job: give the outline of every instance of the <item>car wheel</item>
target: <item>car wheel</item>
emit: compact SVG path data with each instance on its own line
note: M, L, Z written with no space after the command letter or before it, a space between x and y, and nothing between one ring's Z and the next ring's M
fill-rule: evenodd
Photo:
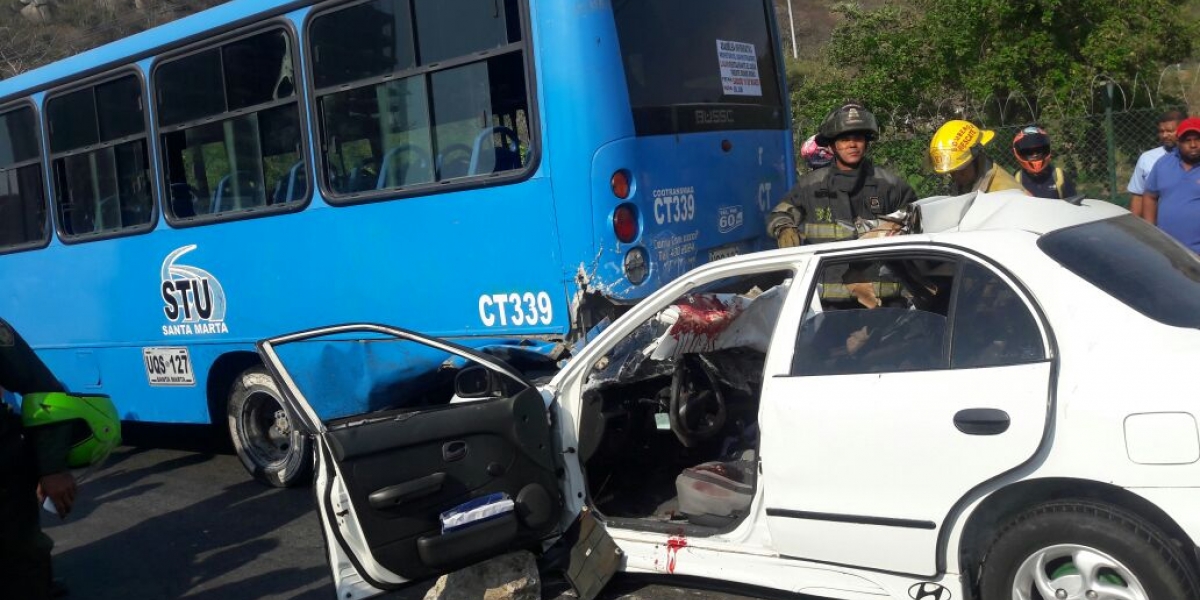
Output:
M1196 577L1180 551L1157 527L1134 515L1112 506L1085 502L1056 502L1038 506L1021 514L1002 528L984 559L981 586L983 600L1154 600L1198 597Z
M234 383L227 405L228 425L235 450L246 469L259 481L275 487L292 487L306 484L310 479L312 468L312 439L296 427L296 420L286 408L275 381L263 367L255 367L243 372Z

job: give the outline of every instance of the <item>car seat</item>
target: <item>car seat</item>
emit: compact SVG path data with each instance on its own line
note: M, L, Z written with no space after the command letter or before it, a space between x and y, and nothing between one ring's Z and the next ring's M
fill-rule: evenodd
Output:
M688 516L689 522L696 525L720 528L732 524L747 514L755 493L755 463L752 451L747 451L741 460L723 462L719 461L707 462L684 470L676 479L676 490L679 502L679 511Z

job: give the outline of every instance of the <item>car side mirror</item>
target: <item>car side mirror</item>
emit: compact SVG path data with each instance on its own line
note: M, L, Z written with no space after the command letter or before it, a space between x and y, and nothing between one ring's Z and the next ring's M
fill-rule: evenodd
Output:
M468 399L494 397L501 394L502 386L493 372L485 367L476 365L467 367L458 372L455 377L455 392L458 397Z

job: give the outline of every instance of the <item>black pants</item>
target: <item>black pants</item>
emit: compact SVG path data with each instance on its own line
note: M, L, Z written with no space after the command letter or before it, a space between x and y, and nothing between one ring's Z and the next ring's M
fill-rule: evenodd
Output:
M43 600L50 598L51 565L51 546L40 530L40 509L36 496L36 477L28 460L0 469L6 472L0 479L0 599Z

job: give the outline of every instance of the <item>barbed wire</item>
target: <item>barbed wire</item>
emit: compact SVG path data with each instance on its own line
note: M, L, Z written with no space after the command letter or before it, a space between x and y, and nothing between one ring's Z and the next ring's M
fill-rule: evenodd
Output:
M1057 122L1076 117L1101 114L1110 107L1113 112L1128 112L1132 110L1200 107L1200 64L1185 65L1178 63L1162 68L1150 76L1138 75L1130 82L1123 83L1104 75L1095 77L1087 87L1063 91L1044 87L1032 93L1014 91L1004 96L995 95L982 98L955 96L945 98L933 103L896 107L876 113L894 136L931 131L949 119L963 119L997 127L1022 126L1035 123ZM814 131L819 123L799 119L794 124L797 134ZM1111 100L1108 96L1111 83Z

